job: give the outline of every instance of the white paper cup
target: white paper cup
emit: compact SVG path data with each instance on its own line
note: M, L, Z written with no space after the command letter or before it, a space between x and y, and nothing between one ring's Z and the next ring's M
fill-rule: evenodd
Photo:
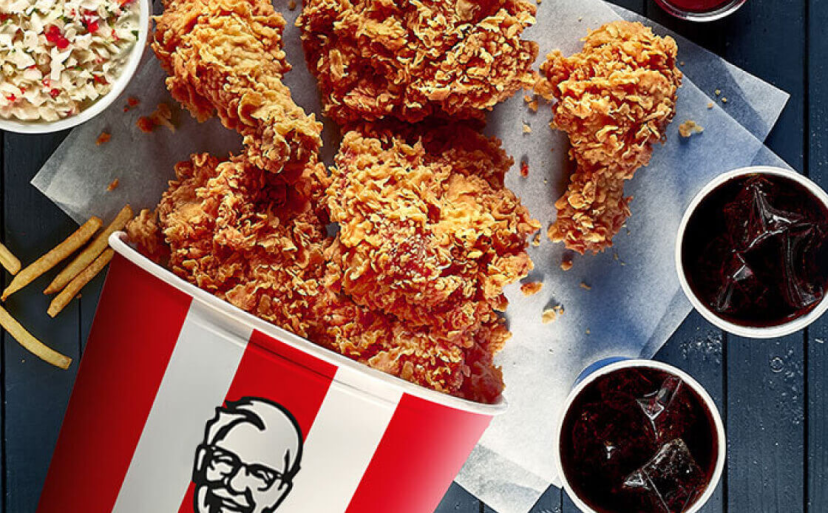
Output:
M94 102L89 106L76 114L51 122L39 120L33 121L23 121L15 119L7 119L0 117L0 130L24 134L42 134L56 132L77 126L93 118L105 110L122 94L134 75L142 59L147 43L150 25L150 0L136 0L139 4L138 39L131 50L129 57L123 68L121 73L108 93Z
M597 379L601 377L621 369L636 368L646 368L661 371L678 377L686 384L690 386L703 403L705 408L709 411L716 431L715 435L717 443L717 455L713 474L704 492L685 513L694 513L700 510L712 495L721 478L726 458L726 438L723 424L715 402L701 385L688 374L670 365L655 361L647 360L628 359L623 357L614 357L599 361L586 368L576 380L573 388L566 400L556 426L555 441L558 450L554 451L555 455L555 464L565 490L577 507L584 513L597 513L594 509L587 505L575 491L569 481L563 465L560 447L564 421L573 403L583 390Z
M766 166L757 166L734 170L723 174L710 181L693 199L684 214L677 235L675 253L675 263L682 289L697 311L706 319L718 328L742 337L762 339L781 337L802 330L812 323L828 310L828 294L808 313L783 324L763 327L745 326L723 319L705 305L690 287L683 264L682 254L685 234L688 223L701 202L712 192L721 185L733 179L746 175L759 174L780 176L794 181L801 185L828 208L828 194L812 181L796 172L784 169Z
M115 233L109 241L115 252L39 504L39 513L58 513L68 510L90 512L179 512L214 513L220 502L229 511L266 511L302 513L371 513L393 509L394 513L431 513L437 505L493 416L505 411L506 403L479 404L429 390L375 370L312 343L249 314L188 283L141 256Z

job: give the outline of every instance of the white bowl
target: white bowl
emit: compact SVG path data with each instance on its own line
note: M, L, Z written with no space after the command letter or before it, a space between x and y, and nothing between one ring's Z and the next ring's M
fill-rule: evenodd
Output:
M711 415L716 433L717 449L717 457L713 473L707 487L703 493L685 513L694 513L700 510L710 498L714 492L721 478L726 458L726 437L724 427L718 410L714 401L702 386L693 378L686 373L670 365L655 361L647 360L625 359L598 368L586 376L576 384L565 401L563 409L556 426L555 440L558 450L554 451L556 468L561 479L564 488L571 499L583 513L596 513L594 509L587 505L575 492L568 480L563 468L560 447L560 441L565 417L573 402L587 386L600 377L618 370L628 368L648 368L658 370L679 377L682 381L693 389Z
M146 46L150 24L150 0L136 0L139 4L138 38L120 75L108 93L78 113L55 121L22 121L14 119L0 118L0 130L28 134L42 134L56 132L74 127L98 115L113 103L122 93L132 78L140 63Z
M683 239L688 222L698 206L715 188L732 179L749 174L760 174L781 176L792 180L803 186L828 208L828 194L812 181L805 177L793 171L779 168L764 166L759 166L739 169L722 174L707 184L694 198L687 209L679 227L676 243L675 256L676 268L682 289L695 308L706 319L717 327L738 336L752 338L773 338L780 337L794 333L805 328L812 323L828 310L828 300L825 296L811 311L804 315L782 324L764 327L744 326L723 319L707 307L697 296L691 288L687 280L683 266L682 255Z

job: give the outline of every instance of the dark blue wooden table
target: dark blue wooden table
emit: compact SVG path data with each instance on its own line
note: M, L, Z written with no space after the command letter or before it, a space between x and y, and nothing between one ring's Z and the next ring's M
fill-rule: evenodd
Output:
M690 372L708 389L720 408L728 434L728 461L723 480L704 512L828 513L828 471L828 317L803 332L776 340L758 341L726 335L693 312L656 357ZM793 95L767 144L796 169L828 188L828 120L828 0L749 0L743 10L725 20L703 26L672 20L648 0L613 0L671 28ZM2 333L0 408L0 489L0 512L34 512L78 366L66 372L51 368L28 353ZM74 230L75 224L28 183L66 134L26 136L0 132L2 172L2 241L25 262L32 261ZM6 307L37 336L65 354L79 358L91 324L102 283L100 276L54 321L46 315L48 300L42 293L47 277L11 297ZM437 512L476 513L492 511L458 486L452 486ZM563 493L551 487L534 508L533 513L569 513L578 511Z

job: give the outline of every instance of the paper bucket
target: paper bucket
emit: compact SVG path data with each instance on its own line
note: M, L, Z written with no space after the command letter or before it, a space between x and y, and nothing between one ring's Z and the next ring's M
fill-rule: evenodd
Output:
M111 265L39 505L39 513L76 512L293 512L310 513L361 512L432 513L491 419L506 408L505 403L482 405L434 392L374 370L311 343L244 312L187 283L140 255L115 234L109 241L117 253Z

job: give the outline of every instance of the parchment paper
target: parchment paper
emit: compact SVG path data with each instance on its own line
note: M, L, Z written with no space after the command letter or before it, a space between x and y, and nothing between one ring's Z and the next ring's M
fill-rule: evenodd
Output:
M528 510L550 483L556 483L552 437L559 408L577 374L590 363L608 355L651 356L664 343L691 309L681 293L673 264L674 236L684 207L707 180L722 172L760 162L781 163L762 145L789 96L686 41L680 40L680 55L687 76L679 97L678 114L665 146L657 149L652 162L626 189L634 197L632 218L615 240L615 248L597 256L578 257L569 273L559 268L564 248L543 238L540 247L529 249L537 268L526 281L543 280L543 291L525 299L515 285L506 290L511 302L507 315L514 337L500 356L507 385L508 413L495 419L458 477L458 482L501 513L522 513ZM137 209L155 205L173 174L173 165L193 152L210 151L218 155L240 150L240 138L213 120L199 126L184 110L177 113L178 132L171 134L162 127L152 134L141 133L133 126L137 117L151 112L160 101L176 106L163 87L164 74L149 50L143 64L127 92L103 115L74 130L31 182L80 223L93 214L110 217L127 201ZM550 131L551 108L543 103L538 113L529 111L521 94L494 109L485 131L500 137L517 162L506 181L546 228L555 217L553 203L567 185L566 135ZM596 0L544 0L539 9L537 25L528 30L525 37L539 41L542 56L556 47L568 54L579 50L586 31L619 17L635 15ZM299 11L288 11L285 0L274 1L289 21L285 36L287 56L295 69L285 78L297 102L310 112L320 112L315 82L306 69L294 21ZM688 141L678 138L677 125L692 118L706 130ZM326 121L324 160L330 163L339 139L336 128ZM565 314L552 324L540 324L541 312L552 303L564 305ZM121 112L128 96L139 97L142 105L127 113ZM113 134L110 142L97 148L93 142L103 130ZM528 178L522 178L516 170L523 159L531 166ZM114 191L106 193L106 186L116 177L121 185ZM729 99L725 106L712 92L717 88ZM523 134L523 123L531 125L532 134Z

